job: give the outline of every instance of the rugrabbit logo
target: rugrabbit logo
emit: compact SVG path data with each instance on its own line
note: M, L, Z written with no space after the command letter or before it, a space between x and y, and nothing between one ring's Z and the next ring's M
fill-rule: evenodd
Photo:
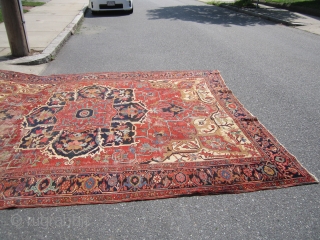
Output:
M68 227L66 228L75 227L85 228L89 226L89 219L87 215L86 214L80 215L70 215L64 214L53 216L27 216L20 214L17 213L12 215L10 220L11 224L17 228L28 227L38 227L46 229L50 227L59 228L61 228Z

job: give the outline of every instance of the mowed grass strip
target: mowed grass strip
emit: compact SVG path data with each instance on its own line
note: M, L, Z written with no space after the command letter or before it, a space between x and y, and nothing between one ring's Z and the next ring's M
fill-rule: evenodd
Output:
M22 1L22 6L30 7L34 7L43 5L46 3L42 2L36 2ZM1 7L0 9L0 23L2 23L3 22L2 9ZM24 13L29 12L26 10L24 10Z

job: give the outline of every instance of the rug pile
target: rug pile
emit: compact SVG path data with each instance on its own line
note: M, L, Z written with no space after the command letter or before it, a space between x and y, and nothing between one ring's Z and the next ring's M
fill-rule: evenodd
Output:
M316 179L304 169L294 157L243 107L226 86L218 71L150 72L108 73L68 75L36 76L6 71L0 71L0 209L16 207L38 207L101 203L113 203L137 200L156 199L198 194L238 193L316 183Z

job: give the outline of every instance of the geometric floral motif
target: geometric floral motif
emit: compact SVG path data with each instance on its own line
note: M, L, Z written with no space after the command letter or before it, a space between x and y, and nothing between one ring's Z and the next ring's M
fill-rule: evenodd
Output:
M148 199L155 199L197 194L237 193L314 183L318 182L239 102L227 87L218 71L106 73L71 75L37 76L4 71L0 72L0 208L42 206L58 206L91 203L110 203Z
M51 156L55 156L68 159L65 164L69 165L75 163L72 159L89 155L93 155L100 152L102 148L123 145L130 145L134 143L135 129L133 123L142 123L148 111L141 102L133 102L134 98L134 91L131 89L113 89L98 85L91 85L79 89L73 92L55 92L49 99L46 106L42 106L35 109L25 116L23 127L29 130L22 138L19 149L37 149L46 148L45 151Z

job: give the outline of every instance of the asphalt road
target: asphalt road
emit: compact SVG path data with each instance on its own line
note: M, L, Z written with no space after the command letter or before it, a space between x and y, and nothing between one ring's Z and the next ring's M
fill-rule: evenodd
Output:
M80 29L66 44L53 62L49 64L43 75L66 73L157 70L220 70L228 86L249 111L259 119L278 139L311 173L320 179L320 78L320 36L212 6L193 0L134 0L134 14L103 14L93 17L89 10ZM92 205L37 209L1 210L0 221L0 239L282 239L320 239L320 185L308 185L297 187L233 195L200 196L150 201L135 202L107 205Z

